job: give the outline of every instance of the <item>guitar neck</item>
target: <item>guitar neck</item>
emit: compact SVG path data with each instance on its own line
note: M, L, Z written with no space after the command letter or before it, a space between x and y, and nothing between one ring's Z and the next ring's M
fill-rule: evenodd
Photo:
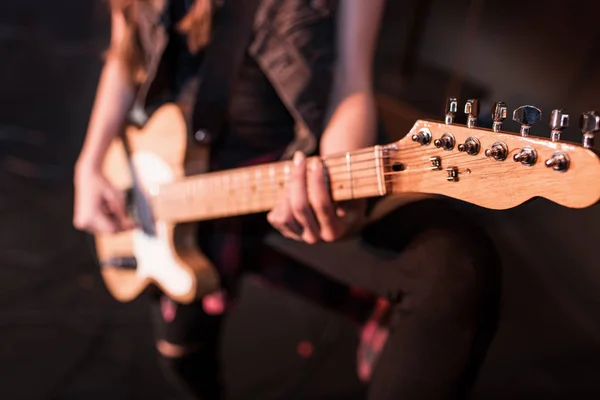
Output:
M178 223L213 219L264 212L272 209L285 194L293 166L291 160L203 174L186 178L183 180L162 185L149 191L155 216L159 220L165 220ZM329 156L321 158L325 166L333 200L340 201L386 195L387 191L385 176L386 159L384 147L376 146L357 151Z

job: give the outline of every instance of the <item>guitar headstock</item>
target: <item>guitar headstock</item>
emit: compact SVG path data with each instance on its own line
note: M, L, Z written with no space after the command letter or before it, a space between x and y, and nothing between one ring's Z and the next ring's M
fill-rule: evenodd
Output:
M582 145L560 140L561 131L569 125L569 116L564 110L554 110L550 117L549 138L530 136L530 127L543 119L540 109L528 105L515 108L512 117L522 126L519 133L502 132L502 125L508 114L507 104L500 102L495 104L492 111L493 125L491 129L477 126L478 110L478 100L467 100L464 110L467 116L467 125L459 125L454 122L459 105L455 97L448 100L445 122L418 120L407 136L394 144L385 147L387 157L386 180L388 184L388 193L405 193L409 192L438 194L458 199L490 209L505 209L515 207L535 197L543 197L565 207L580 208L591 206L600 200L600 159L592 147L594 134L600 130L600 115L593 111L582 114L579 122L583 135Z

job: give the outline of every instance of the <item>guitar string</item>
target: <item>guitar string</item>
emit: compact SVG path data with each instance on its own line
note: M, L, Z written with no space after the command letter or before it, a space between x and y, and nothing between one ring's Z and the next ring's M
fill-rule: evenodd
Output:
M269 176L269 183L268 190L263 189L258 192L254 189L251 184L249 193L245 190L248 195L260 198L263 201L267 200L266 197L272 194L281 195L281 191L285 190L285 182L283 189L281 186L281 171L277 171ZM379 155L366 159L354 161L353 165L376 162L379 160L392 160L406 163L416 158L413 157L399 157L405 155L409 152L392 149L391 152L399 153L395 158L388 154L380 156ZM393 178L399 175L412 173L429 171L433 172L438 170L433 170L431 166L424 168L416 169L410 168L404 171L388 172L383 172L384 179L382 183L388 184L399 181ZM376 185L380 185L379 178L380 175L376 174L373 176L359 176L352 180L360 179L364 180L369 178L372 182L365 184L356 184L352 183L351 187L336 189L339 190L359 190L362 188L367 188L374 189ZM342 167L345 169L337 173L329 172L330 179L336 176L343 175L345 180L350 181L347 168L349 162L345 161L338 164L328 163L326 167L330 170L336 167ZM485 159L477 158L472 160L462 162L460 166L466 164L485 163L492 159ZM345 158L345 155L339 155L323 157L324 160L336 161ZM453 154L448 154L442 158L445 160L459 156L466 156L462 153L455 153ZM358 154L372 154L377 150L371 149L350 154L354 156ZM424 150L439 151L437 148L425 149L419 146L417 151L422 154ZM355 173L366 170L374 170L373 168L364 168L362 169L352 169L352 173ZM499 161L497 165L487 163L486 167L499 166L507 166ZM269 166L281 167L285 167L285 162L280 163L274 163ZM231 199L231 192L224 191L225 199ZM243 207L243 203L236 199L235 203L238 207ZM251 169L256 168L264 168L264 164L262 165L250 166ZM254 183L259 183L261 179L256 179L256 169ZM283 174L283 181L287 182L287 174ZM188 191L188 188L180 188L176 191ZM213 193L212 200L221 199L221 196L215 197ZM184 193L183 198L189 198L189 193ZM424 161L421 154L417 159L420 161ZM508 172L498 172L493 175L505 174ZM250 171L246 171L246 175L250 176ZM241 189L247 189L244 184ZM171 189L171 195L175 194ZM391 180L386 178L392 176ZM378 166L375 164L375 171ZM217 178L214 175L210 178ZM490 172L485 175L490 176ZM223 173L228 171L219 171Z
M241 170L235 174L229 174L228 184L237 184L249 182L251 186L267 181L280 181L288 175L277 169L265 179L262 170L265 166L254 166L243 172ZM169 184L169 191L188 190L188 186L225 186L222 179L214 179L218 176L197 175L191 179L174 182ZM354 179L377 178L377 164L367 168L353 168L349 172L347 163L342 163L335 165L327 164L327 168L330 172L326 175L332 180L341 177L348 180L350 172L355 174L366 171L375 171L375 176L355 176ZM506 167L505 163L501 161L493 161L487 158L477 158L465 161L453 166L456 167L461 167L465 165L481 164L487 168L495 166ZM415 158L410 158L385 156L380 158L365 159L356 161L350 165L352 166L369 163L370 164L376 163L378 159L384 161L396 161L406 164ZM432 165L418 169L412 168L409 164L405 170L420 171L434 170ZM445 156L441 161L453 158L457 156L465 156L463 154ZM382 175L388 175L404 171L384 171ZM334 171L335 167L342 167L341 171ZM417 159L423 163L428 162L420 158ZM383 168L390 168L390 165L382 165ZM260 170L260 176L256 175ZM514 167L519 167L516 163Z
M269 188L275 190L262 191L259 196L251 197L234 197L230 196L217 198L218 202L213 202L215 205L207 207L199 200L197 204L205 210L196 210L196 214L201 216L193 217L198 220L209 219L238 215L246 213L252 213L265 212L272 208L276 203L285 193L284 189L278 187L276 188ZM404 171L396 173L385 180L385 184L402 182L397 175L407 175L422 172L418 170ZM370 193L368 195L360 196L341 196L335 201L340 201L371 197L378 197L378 194ZM355 185L354 189L355 193L360 191L361 188L367 188L373 190L376 185L372 182L371 184ZM444 194L443 191L430 190L420 193L427 194ZM410 190L391 192L396 194L413 192ZM437 182L441 184L447 181ZM492 175L500 175L498 174L489 174Z
M285 185L288 181L280 178L278 182L273 182L260 191L253 190L252 186L238 185L236 195L240 192L256 197L264 197L274 192L278 194L286 189ZM429 172L436 173L437 171L442 172L446 172L443 170L434 170L430 167L418 169L410 169L402 171L384 173L384 178L383 183L390 184L401 180L395 179L403 175L408 175L416 173ZM366 188L375 189L378 183L378 176L364 176L354 179L367 180L371 181L368 183L360 183L352 185L355 191ZM177 200L172 197L179 197L179 200L189 199L190 195L189 193L178 193L174 196L169 196L163 200ZM209 195L213 200L222 198L227 199L231 198L232 192L224 190L222 196L215 196L213 192ZM489 172L483 175L477 175L480 177L504 175L510 172ZM197 194L192 194L191 197L204 197L202 193ZM338 188L335 190L351 190L350 186L343 188ZM501 164L496 165L501 167ZM183 196L176 196L178 194ZM284 181L282 186L282 180Z
M290 161L283 161L268 164L254 165L222 171L215 171L205 174L186 177L176 182L167 184L172 185L190 183L197 180L207 180L217 178L218 175L250 174L251 170L275 167L273 168L289 166L292 162ZM412 151L398 150L390 150L399 153L394 160L405 164L415 161L423 161L424 152L428 152L441 151L436 148L426 149L418 148ZM329 163L325 164L328 169L332 169L335 167L341 167L345 170L338 172L341 174L349 173L347 169L349 164L344 153L343 155L328 156L321 159L328 161L343 161L339 164ZM387 154L380 156L375 156L350 162L351 166L363 163L375 162L378 160L390 160L393 156ZM453 159L456 157L465 157L466 153L449 153L442 156L441 160ZM351 157L361 154L373 154L372 150L362 152L350 153ZM489 158L480 158L473 159L473 162L486 162ZM406 157L407 154L421 153L416 157ZM361 171L352 168L353 172ZM509 153L519 150L515 149ZM462 163L467 163L472 161L466 161Z
M267 179L263 179L262 174L259 179L256 175L252 178L249 172L245 174L244 179L239 179L236 177L230 179L229 184L234 184L239 188L251 188L250 192L256 192L254 187L264 182L270 182L268 186L280 186L282 181L287 182L288 175L280 173L282 171L277 171ZM408 168L403 171L385 171L381 174L365 175L361 176L356 174L363 171L378 171L374 168L352 169L353 176L352 181L371 179L375 185L380 175L387 176L400 175L403 173L414 172L439 171L431 166L416 168ZM223 189L224 183L204 180L202 181L188 182L188 185L174 187L172 186L168 189L169 194L174 195L191 190L196 186L196 189L202 189L202 186L207 186L218 189ZM487 160L476 160L463 161L458 167L464 167L464 165L481 164L486 163L485 167L488 168L500 167L505 168L507 164L493 164ZM348 171L339 171L341 172L327 174L332 182L339 178L345 181L350 181L350 177ZM520 165L514 164L514 167L519 168ZM371 162L365 159L362 163ZM497 172L500 174L509 172ZM356 184L352 186L359 188ZM392 157L388 159L394 160ZM490 173L485 174L490 176Z

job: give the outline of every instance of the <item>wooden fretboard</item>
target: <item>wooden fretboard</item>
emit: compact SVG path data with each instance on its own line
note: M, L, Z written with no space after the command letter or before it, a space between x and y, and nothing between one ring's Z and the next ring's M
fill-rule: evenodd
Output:
M291 160L209 173L186 178L176 182L161 185L150 193L155 218L172 222L186 222L212 219L263 212L272 209L285 193L293 165ZM322 158L328 175L332 196L335 201L339 201L385 195L387 191L384 168L384 149L380 146L376 146L354 152Z

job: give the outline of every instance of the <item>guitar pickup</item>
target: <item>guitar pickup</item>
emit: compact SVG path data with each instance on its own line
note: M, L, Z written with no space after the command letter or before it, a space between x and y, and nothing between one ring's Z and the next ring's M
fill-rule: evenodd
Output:
M111 258L104 260L99 260L99 263L102 268L112 268L128 270L135 270L137 267L137 261L135 257L114 257L116 258Z

